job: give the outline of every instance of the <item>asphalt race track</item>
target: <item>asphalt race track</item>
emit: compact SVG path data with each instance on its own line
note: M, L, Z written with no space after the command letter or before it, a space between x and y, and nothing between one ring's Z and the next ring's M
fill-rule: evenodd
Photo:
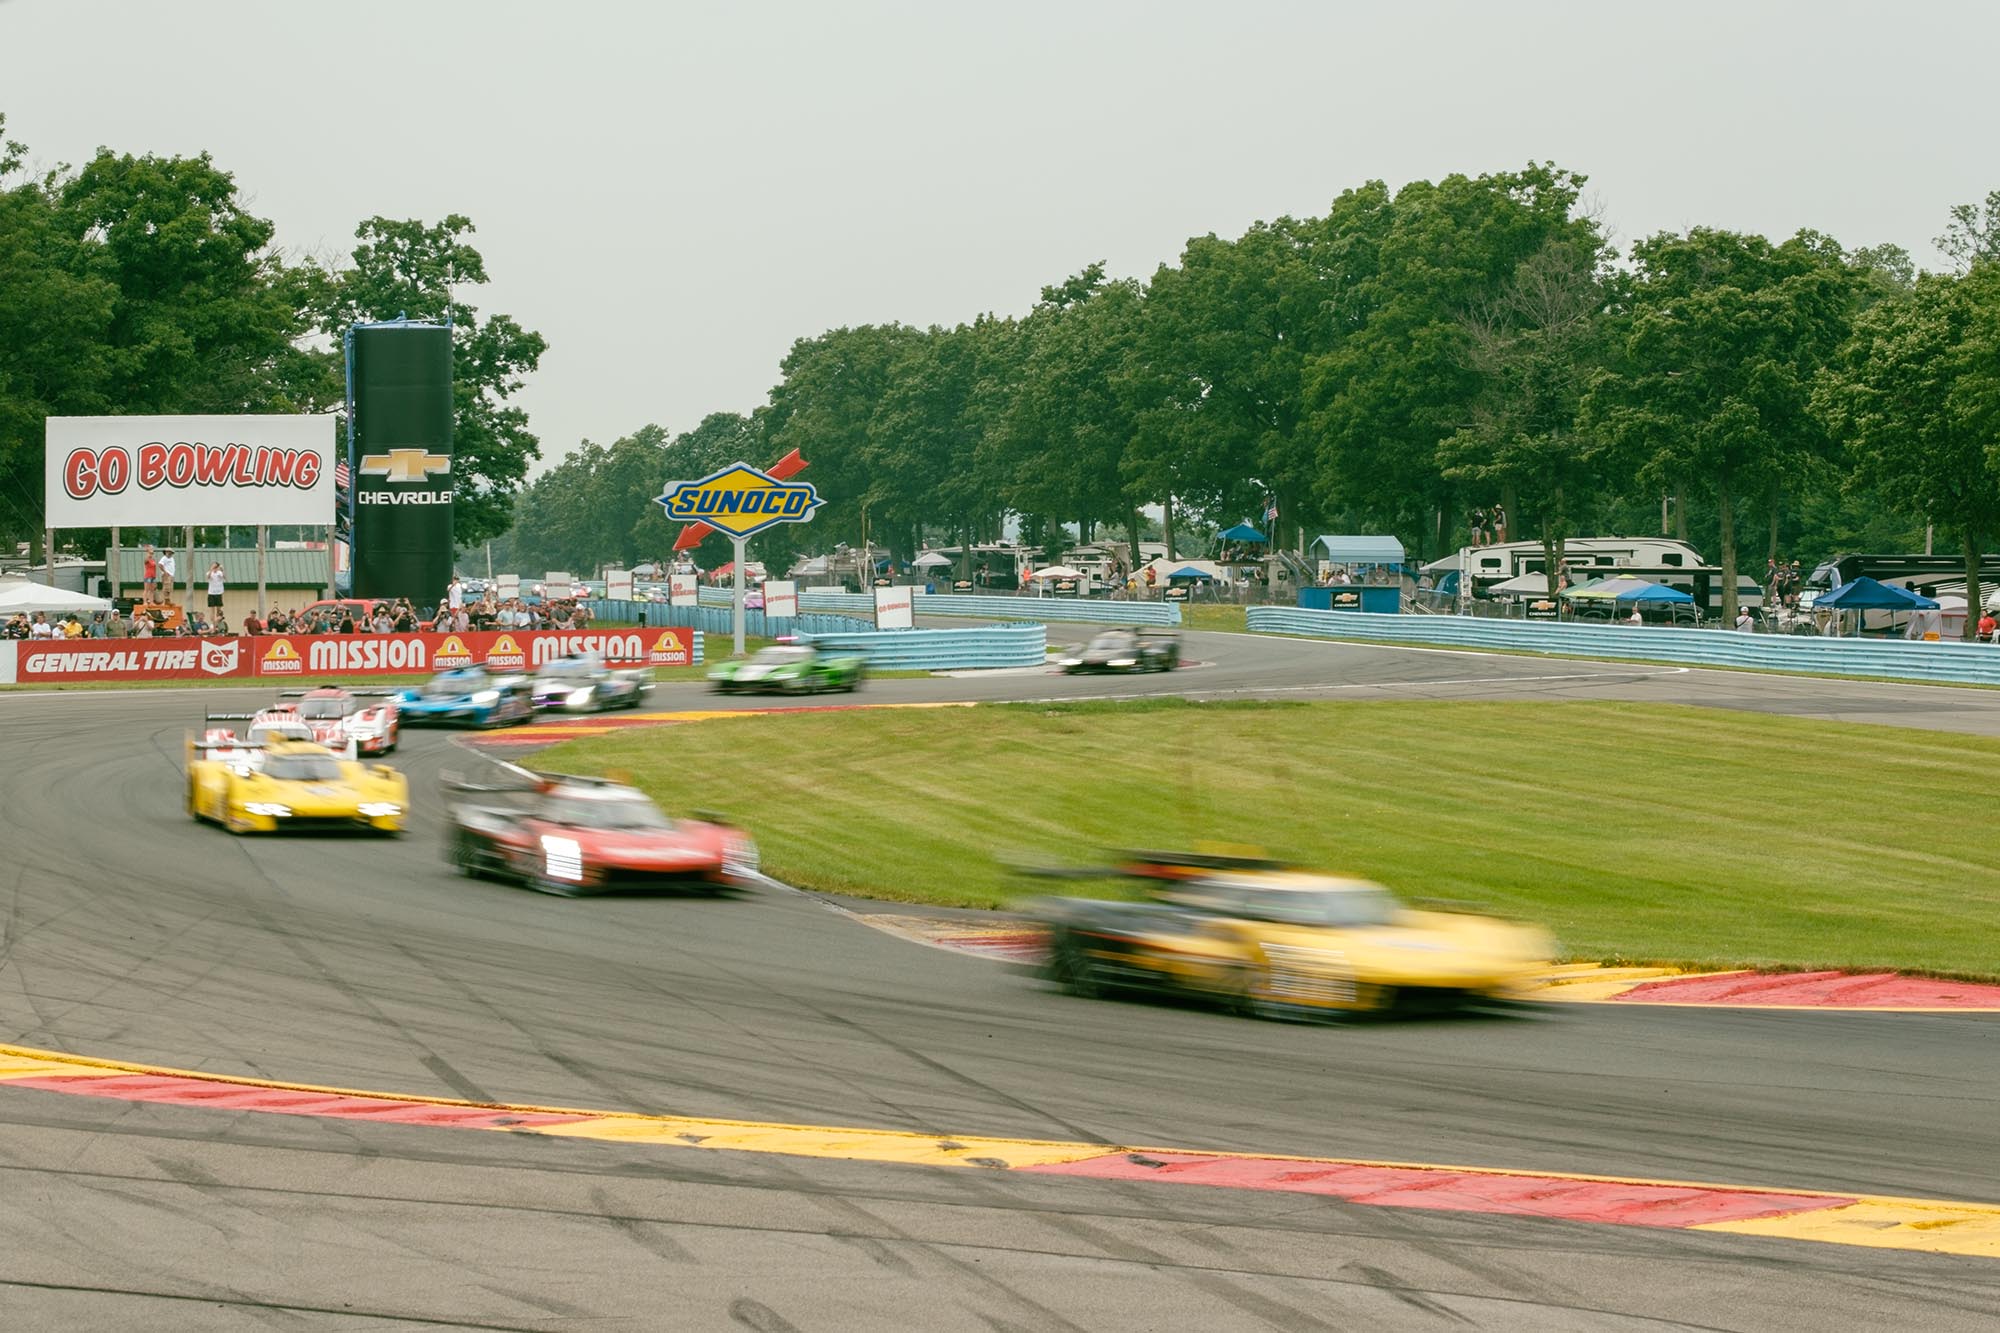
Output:
M470 762L445 733L404 733L418 817L403 841L232 838L182 815L182 738L202 710L253 707L268 690L0 695L6 859L0 873L0 1042L221 1073L458 1098L820 1124L1354 1157L2000 1201L2000 1031L1990 1018L1580 1007L1516 1018L1322 1028L1252 1022L1190 1009L1070 1000L984 961L908 944L776 887L731 900L560 900L455 877L441 860L436 774ZM2000 1317L2000 1262L1719 1234L1361 1206L1295 1195L675 1149L114 1102L0 1086L0 1328L432 1327L849 1329L1992 1328ZM1070 679L1037 673L873 683L866 702L1176 693L1210 696L1645 699L2000 734L2000 693L1190 633L1187 655L1208 664L1168 677ZM657 688L656 706L726 706L690 684Z

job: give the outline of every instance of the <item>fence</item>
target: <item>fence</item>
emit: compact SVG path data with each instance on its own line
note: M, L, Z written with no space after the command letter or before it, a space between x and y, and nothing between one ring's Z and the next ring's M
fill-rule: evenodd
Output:
M817 634L810 636L814 646L825 649L865 652L870 668L882 670L930 670L1042 666L1046 659L1046 627L1037 623L956 629L881 631Z
M726 606L677 607L665 604L602 600L589 602L593 615L600 619L634 623L649 627L679 626L733 638L733 611ZM873 620L838 614L806 613L794 619L767 619L761 610L746 610L746 636L758 638L776 637L778 633L802 635L847 632L873 632Z
M1558 655L1662 661L1686 664L2000 686L2000 647L1954 642L1809 638L1644 626L1556 624L1438 616L1387 615L1254 606L1246 613L1250 631L1332 638L1533 651Z
M918 591L913 598L917 614L1006 619L1021 619L1163 626L1179 626L1182 622L1181 607L1175 603L1048 597L963 594L928 594ZM801 590L797 595L802 610L853 615L872 620L874 609L873 594L823 590ZM731 589L702 587L697 593L703 607L730 607Z

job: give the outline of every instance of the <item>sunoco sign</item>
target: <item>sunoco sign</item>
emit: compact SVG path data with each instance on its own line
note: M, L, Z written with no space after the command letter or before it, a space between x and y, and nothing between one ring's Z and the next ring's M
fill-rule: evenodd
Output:
M655 501L664 507L668 518L678 522L701 523L738 540L776 524L810 521L814 510L823 503L811 483L782 480L744 462L738 462L698 480L674 483Z

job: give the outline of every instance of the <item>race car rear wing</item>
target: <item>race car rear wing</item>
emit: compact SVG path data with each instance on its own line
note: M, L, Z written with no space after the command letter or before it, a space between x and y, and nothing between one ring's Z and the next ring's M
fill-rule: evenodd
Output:
M1194 878L1218 870L1278 870L1290 868L1291 863L1260 856L1233 854L1135 850L1111 852L1115 863L1102 866L1039 866L1028 864L1011 864L1006 867L1014 873L1034 878L1081 879L1134 878L1160 880L1178 880Z

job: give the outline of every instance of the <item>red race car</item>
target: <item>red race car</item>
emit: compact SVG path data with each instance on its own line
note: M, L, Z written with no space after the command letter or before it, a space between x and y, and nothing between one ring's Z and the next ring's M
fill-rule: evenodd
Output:
M385 755L395 750L399 742L399 712L395 690L353 691L338 687L329 687L284 693L280 698L298 703L280 703L275 711L289 712L310 729L314 740L330 748L345 750L351 741L359 755Z
M678 889L714 892L742 886L754 881L758 862L757 846L747 833L715 818L675 819L666 815L642 791L605 779L541 773L505 766L521 780L514 785L478 786L448 780L447 786L469 798L452 804L446 856L464 875L512 880L544 892L570 897L636 890Z

